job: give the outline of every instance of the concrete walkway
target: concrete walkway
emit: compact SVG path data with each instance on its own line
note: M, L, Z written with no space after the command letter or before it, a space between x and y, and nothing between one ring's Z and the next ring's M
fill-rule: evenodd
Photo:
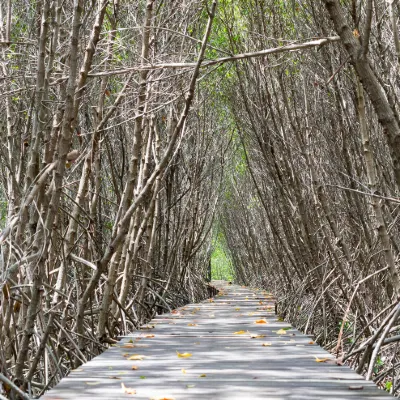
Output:
M264 291L257 291L217 281L215 285L221 291L215 298L196 304L191 304L153 319L144 329L124 338L120 343L71 373L41 399L47 400L66 399L161 399L165 400L196 399L263 399L274 400L283 399L310 400L323 399L336 400L387 399L392 397L378 388L371 382L367 382L348 367L337 365L330 354L312 342L311 338L292 328L289 324L279 321L274 313L274 299Z

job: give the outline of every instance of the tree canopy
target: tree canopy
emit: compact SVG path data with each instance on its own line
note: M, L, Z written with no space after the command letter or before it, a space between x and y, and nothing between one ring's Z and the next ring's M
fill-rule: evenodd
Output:
M0 178L0 374L31 395L39 395L72 370L157 314L207 297L210 278L225 279L275 292L280 315L315 338L336 356L393 393L399 394L398 318L400 311L399 242L400 137L399 90L400 44L398 30L399 2L374 0L196 0L172 1L74 0L4 0L0 5ZM0 393L13 396L13 389L3 382Z

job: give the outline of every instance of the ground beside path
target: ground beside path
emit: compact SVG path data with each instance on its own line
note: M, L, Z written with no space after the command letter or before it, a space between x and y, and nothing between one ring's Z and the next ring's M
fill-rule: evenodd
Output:
M387 399L392 397L364 379L346 366L338 366L331 356L308 337L277 318L274 312L274 299L268 293L217 281L213 282L221 292L213 298L200 303L187 305L171 313L156 317L144 329L122 339L120 343L71 373L41 399L47 400L64 399L162 399L166 400L195 399L263 399L274 400L283 399L310 400L323 399L336 400Z

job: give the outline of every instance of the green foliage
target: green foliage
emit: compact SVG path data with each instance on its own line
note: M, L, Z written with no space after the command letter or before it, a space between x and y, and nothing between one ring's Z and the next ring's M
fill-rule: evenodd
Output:
M384 366L384 361L379 355L376 360L375 365L373 369L374 373L378 373L383 366Z
M1 196L0 198L0 229L2 229L5 227L7 219L7 208L8 204L7 201L1 199Z
M215 236L213 242L213 250L211 256L211 280L219 280L234 281L234 273L231 259L226 249L225 236L219 231Z

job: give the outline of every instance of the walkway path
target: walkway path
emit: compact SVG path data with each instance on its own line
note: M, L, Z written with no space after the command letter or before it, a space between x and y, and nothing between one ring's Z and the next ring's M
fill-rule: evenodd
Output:
M147 329L137 332L123 339L119 344L71 373L41 399L47 400L76 399L176 399L224 399L228 400L263 399L274 400L281 399L312 400L321 399L336 400L387 399L391 396L380 390L371 382L367 382L348 367L336 365L331 355L312 342L311 338L290 327L287 323L278 321L274 313L274 302L269 294L219 282L215 283L221 291L214 299L195 304L191 304L152 320Z

